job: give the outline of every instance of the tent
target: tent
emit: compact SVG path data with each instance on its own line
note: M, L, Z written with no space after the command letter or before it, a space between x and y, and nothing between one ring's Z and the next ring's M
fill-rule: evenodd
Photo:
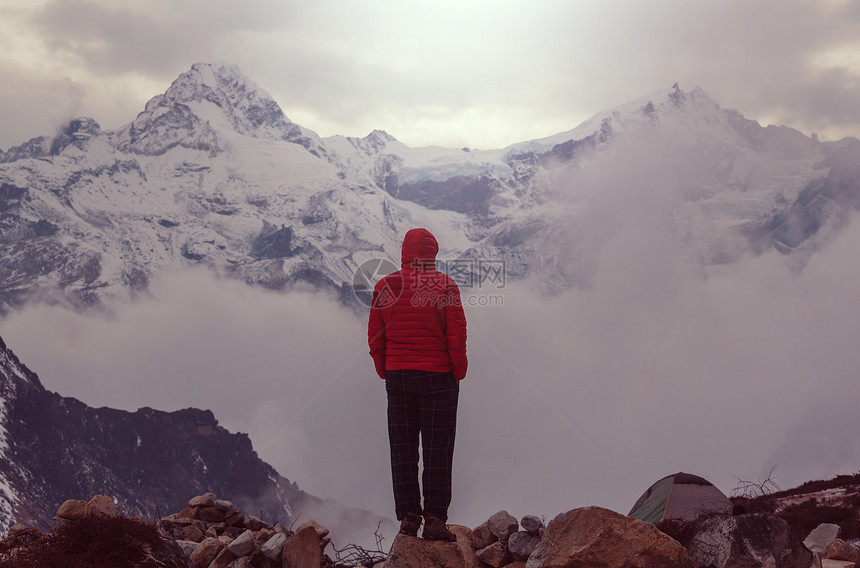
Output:
M653 484L637 501L628 515L655 525L663 519L693 520L704 514L732 514L732 504L725 494L707 480L695 475L680 472L661 479Z

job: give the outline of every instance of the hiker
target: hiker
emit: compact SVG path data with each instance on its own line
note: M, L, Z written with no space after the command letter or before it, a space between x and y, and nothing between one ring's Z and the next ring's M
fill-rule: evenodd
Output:
M377 373L385 382L388 404L388 423L396 517L401 521L400 533L415 537L424 519L423 539L454 541L456 536L445 525L452 492L451 477L459 386L467 371L465 315L456 283L446 274L436 270L435 263L438 247L435 237L425 228L413 228L406 233L402 246L401 269L381 279L374 288L368 324L368 342ZM423 509L418 479L419 433L423 454L422 486L424 494Z

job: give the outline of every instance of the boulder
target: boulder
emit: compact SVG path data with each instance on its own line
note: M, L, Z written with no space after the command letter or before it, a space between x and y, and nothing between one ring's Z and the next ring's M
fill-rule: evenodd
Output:
M456 541L464 560L465 568L483 568L477 557L476 549L473 545L473 537L472 530L467 527L460 525L448 525L449 530L454 533L457 539Z
M399 534L395 537L384 568L466 568L467 565L459 545L455 542L430 541L409 536Z
M478 559L492 568L501 568L511 562L513 558L508 550L506 541L497 541L492 544L476 552Z
M687 548L694 563L699 566L712 566L716 568L730 568L738 566L753 568L757 567L780 568L809 568L813 561L813 553L808 549L793 535L787 522L778 516L765 514L745 514L736 516L718 516L703 520L698 525L688 544Z
M191 554L189 559L193 568L208 568L224 547L224 544L217 539L209 537L203 540L194 550Z
M856 547L841 539L837 538L827 547L823 556L825 559L846 561L856 563L860 562L860 551Z
M226 500L222 500L218 499L220 500L216 500L214 506L219 509L228 513L234 511L238 511L231 501Z
M201 520L212 523L225 523L227 516L226 511L213 506L214 507L201 507L196 509L198 518Z
M234 539L228 546L229 550L238 557L242 557L248 555L256 549L256 542L254 538L254 534L252 530L247 530Z
M307 526L296 532L288 541L283 550L282 564L283 568L319 568L322 558L322 553L320 545L320 539L315 529L311 526Z
M53 516L51 523L51 531L57 531L65 525L70 520L57 516Z
M525 531L518 531L510 536L508 543L508 549L515 560L526 561L542 539L538 535Z
M313 520L308 520L300 525L296 530L297 532L307 527L313 527L317 534L320 539L324 538L329 535L329 529L321 525Z
M221 550L216 558L212 562L209 566L209 568L228 568L232 563L238 559L236 555L229 551L226 547Z
M497 536L493 534L489 527L488 521L472 529L472 538L473 544L476 549L481 549L486 547L498 540Z
M281 560L284 546L289 538L284 534L279 532L275 534L266 541L261 548L261 553L271 560L276 562Z
M102 495L96 495L86 504L86 516L116 516L116 506L112 498Z
M181 525L173 521L163 518L159 524L159 529L160 533L163 537L175 540L186 540L184 531L187 525Z
M510 536L518 530L519 526L517 519L504 510L502 510L491 516L487 523L491 532L501 541L506 541Z
M539 544L526 562L527 568L574 567L599 566L607 568L694 568L689 555L682 545L657 529L654 525L599 507L588 507L569 511L558 515L549 523Z
M267 542L275 533L274 531L268 528L265 528L255 532L255 540L261 544Z
M231 539L235 539L245 532L247 529L240 527L225 526L219 527L218 525L214 525L216 529L220 536L226 536Z
M254 531L258 531L265 528L269 528L269 525L257 517L252 515L248 515L243 518L243 526L248 529Z
M75 520L83 518L86 514L87 506L87 501L71 499L64 502L59 508L56 513L58 517L69 520Z
M197 542L201 542L204 538L204 534L202 530L197 526L192 524L182 527L182 540L187 540Z
M230 511L225 518L225 523L229 526L240 527L244 528L245 519L241 512L237 511Z
M812 530L802 543L813 552L823 555L829 545L835 541L839 536L841 529L839 525L828 523L822 523Z
M182 551L184 556L190 559L191 554L196 550L200 543L186 540L177 539L173 541L179 546Z
M178 522L182 519L190 520L193 519L199 519L198 512L198 508L188 507L175 514L175 518L174 520Z
M208 492L201 495L191 498L188 503L189 507L214 507L216 503L216 497L214 493Z
M535 516L527 515L521 518L520 524L523 530L532 534L538 534L545 529L545 525L541 519Z

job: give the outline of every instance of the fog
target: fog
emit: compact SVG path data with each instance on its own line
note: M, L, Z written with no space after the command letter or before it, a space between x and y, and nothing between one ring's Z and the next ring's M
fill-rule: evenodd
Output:
M705 277L691 268L681 246L645 223L620 232L601 247L592 287L546 298L531 292L527 283L509 282L500 293L504 305L467 307L470 367L461 389L451 522L476 525L498 510L548 516L579 506L599 505L625 513L654 480L681 470L704 476L730 494L740 479L757 481L775 465L774 479L785 488L815 477L855 472L860 454L850 405L857 399L860 362L860 264L856 253L860 226L856 219L798 274L777 252L743 259ZM307 492L393 517L383 383L376 376L367 350L365 320L324 295L280 294L217 279L201 269L163 276L152 284L151 297L110 306L110 314L79 314L57 307L31 306L0 322L0 335L49 389L92 405L134 410L144 405L168 411L186 407L211 408L224 428L248 433L260 456Z

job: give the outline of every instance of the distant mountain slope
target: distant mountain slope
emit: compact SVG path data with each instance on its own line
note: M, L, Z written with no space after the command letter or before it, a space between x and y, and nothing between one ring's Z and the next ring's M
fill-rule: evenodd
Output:
M189 408L172 413L143 408L134 413L106 408L92 408L73 398L67 398L44 389L37 376L19 361L0 339L0 526L0 533L5 533L13 519L46 529L59 505L68 498L87 499L98 493L114 497L120 512L148 520L183 509L191 497L210 491L231 501L242 510L287 525L299 517L314 518L340 530L344 538L369 538L380 522L391 522L370 512L346 508L330 500L324 500L305 493L258 457L247 434L232 434L220 426L211 411Z
M399 240L409 227L422 225L441 235L441 258L476 263L481 260L504 261L509 278L530 280L540 291L551 292L589 285L596 268L596 251L612 236L648 219L669 226L694 267L703 270L776 248L798 268L843 226L851 212L860 208L860 140L825 143L786 127L764 127L718 105L697 87L687 93L676 86L599 113L570 131L497 150L410 148L380 130L361 138L335 136L324 139L289 120L274 99L232 65L195 64L128 124L115 131L103 131L93 118L77 118L55 136L37 138L0 153L0 313L29 301L65 302L80 307L97 303L106 296L135 296L161 273L202 263L217 273L273 289L307 288L330 290L347 303L355 301L349 286L358 264L373 257L399 258Z

